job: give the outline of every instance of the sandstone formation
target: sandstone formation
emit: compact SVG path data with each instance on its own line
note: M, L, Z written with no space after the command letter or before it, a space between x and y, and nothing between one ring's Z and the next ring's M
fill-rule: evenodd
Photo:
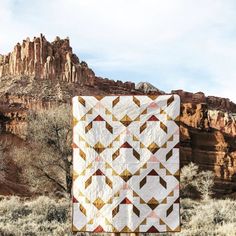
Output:
M206 103L210 109L220 110L223 111L227 111L232 113L236 113L236 104L232 102L227 98L223 98L212 96L207 96L207 98L203 92L192 93L181 90L174 90L170 92L176 94L178 94L181 98L181 100L185 103L194 103L192 104Z
M74 95L97 95L120 94L164 94L164 92L147 83L140 83L136 85L131 82L127 82L115 81L98 77L94 73L85 62L81 62L73 52L69 44L69 39L61 39L57 37L55 41L50 44L43 35L31 41L27 39L21 44L16 45L13 52L5 56L0 56L0 133L9 134L24 138L26 123L26 119L28 110L40 110L49 108L65 102L69 103ZM216 175L216 183L215 188L218 193L229 193L236 190L236 105L228 99L210 96L205 96L203 92L191 93L181 90L175 90L170 93L178 94L181 98L181 112L180 121L181 143L180 151L181 165L187 164L192 161L196 163L203 169L213 170Z
M106 79L96 77L93 71L88 66L86 62L82 61L80 62L79 58L74 54L70 45L69 38L61 39L58 37L51 43L47 41L45 37L41 33L40 37L34 37L33 42L28 38L21 43L23 44L17 43L13 51L7 55L0 55L0 78L6 76L32 76L38 79L47 80L59 80L78 84L82 86L84 85L101 87L101 89L107 89L107 84L112 85L115 87L119 87L130 90L135 89L135 84L130 82L123 83L120 81L109 81Z

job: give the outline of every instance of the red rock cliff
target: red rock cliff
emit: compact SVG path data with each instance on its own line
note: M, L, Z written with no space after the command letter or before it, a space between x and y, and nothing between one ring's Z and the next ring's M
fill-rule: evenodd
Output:
M80 62L78 57L73 52L68 38L62 40L58 37L51 43L47 41L45 37L41 34L40 37L34 37L33 42L28 38L21 43L23 44L17 43L12 52L4 56L0 54L0 77L9 76L32 76L38 79L54 80L58 80L75 83L82 85L107 87L107 80L95 76L95 74L84 61ZM130 82L123 83L120 81L113 81L114 85L118 87L126 88L130 90L134 89L135 84Z
M24 132L26 125L25 119L27 115L27 111L32 109L37 110L46 109L64 102L69 102L74 95L95 95L118 94L163 94L164 92L157 89L148 83L141 83L137 85L131 82L127 82L115 81L98 77L94 73L85 62L81 62L73 52L68 39L62 39L58 38L50 44L42 34L41 36L32 40L27 39L20 45L19 43L15 46L14 51L5 56L0 56L0 132L10 133L24 138ZM182 102L181 107L180 126L181 138L180 156L182 165L192 161L196 163L203 169L209 169L214 171L217 177L216 186L220 191L225 192L236 191L236 105L228 99L210 96L209 98L203 92L191 93L180 90L176 90L171 92L177 94L181 97Z

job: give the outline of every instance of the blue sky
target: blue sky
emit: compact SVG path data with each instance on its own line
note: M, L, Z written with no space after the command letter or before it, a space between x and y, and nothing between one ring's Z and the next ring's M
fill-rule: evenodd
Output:
M133 81L137 83L141 81L148 81L160 89L168 92L175 89L182 89L193 92L203 91L208 95L227 97L236 102L236 95L235 91L236 81L236 0L230 0L33 0L0 0L0 53L4 54L12 50L13 46L28 36L33 37L43 33L50 42L58 35L63 38L69 35L72 47L81 60L85 60L97 75L116 80Z

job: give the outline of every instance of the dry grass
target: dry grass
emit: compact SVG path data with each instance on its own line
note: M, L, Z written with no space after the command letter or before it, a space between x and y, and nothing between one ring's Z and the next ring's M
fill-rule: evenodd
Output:
M34 200L22 202L20 198L16 197L5 198L0 201L0 236L26 236L51 235L53 236L70 235L70 202L66 199L62 199L57 201L47 197L42 196Z
M182 199L181 204L182 231L179 235L194 236L200 236L202 235L207 236L214 235L235 236L236 234L236 202L230 199L222 200L211 199L204 201L199 202L188 199Z
M72 235L70 231L71 227L71 211L70 200L63 198L65 199L56 200L52 198L41 196L36 199L24 201L17 197L2 198L0 201L0 235L3 236L56 236ZM190 199L183 199L181 202L182 232L173 235L193 236L203 236L219 235L232 236L236 235L236 202L230 199L220 200L195 201ZM172 235L174 234L159 234L162 235ZM86 234L77 234L81 236Z

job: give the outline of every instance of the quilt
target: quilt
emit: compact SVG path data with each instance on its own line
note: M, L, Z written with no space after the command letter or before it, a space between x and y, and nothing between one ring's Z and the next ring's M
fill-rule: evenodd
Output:
M73 183L72 191L73 197L73 231L86 232L111 232L115 233L134 232L152 233L180 231L179 194L179 129L178 122L180 110L180 100L178 95L163 95L159 96L149 95L124 95L122 96L77 96L72 98L73 108Z

